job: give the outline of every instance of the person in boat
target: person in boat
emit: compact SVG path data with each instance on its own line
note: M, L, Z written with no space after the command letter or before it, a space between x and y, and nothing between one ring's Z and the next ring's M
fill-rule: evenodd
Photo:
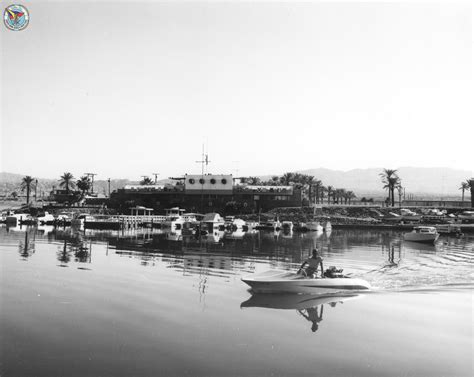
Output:
M319 265L321 268L321 277L324 278L323 259L319 254L317 248L312 250L312 256L303 262L299 269L298 274L306 274L306 276L314 278L316 275Z

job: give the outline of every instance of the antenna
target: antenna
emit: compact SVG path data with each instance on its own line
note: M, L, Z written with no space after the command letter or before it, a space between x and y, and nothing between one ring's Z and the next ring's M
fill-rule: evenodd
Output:
M231 162L234 163L236 166L235 170L234 168L233 171L235 172L235 176L238 177L239 173L239 165L240 161L236 160Z
M208 174L208 165L210 162L208 158L208 144L206 139L206 151L205 158L206 170L206 174Z
M94 176L98 174L95 173L83 173L89 178L91 178L91 191L92 195L94 193L93 188L94 180Z
M205 160L204 149L204 143L202 146L202 156L200 161L195 161L196 163L200 163L201 165L201 174L203 177L204 173L204 164L206 163L207 166L207 154Z

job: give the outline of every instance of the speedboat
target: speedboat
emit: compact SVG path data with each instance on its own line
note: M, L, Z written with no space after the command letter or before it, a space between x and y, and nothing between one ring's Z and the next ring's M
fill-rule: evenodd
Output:
M290 271L270 270L262 273L249 275L242 277L242 281L249 285L255 293L292 293L315 294L332 294L337 292L366 290L371 288L370 284L363 279L347 277L340 274L336 275L339 277L315 278L307 277Z
M434 243L438 239L439 235L435 227L424 226L414 227L412 232L403 234L406 241L421 242Z

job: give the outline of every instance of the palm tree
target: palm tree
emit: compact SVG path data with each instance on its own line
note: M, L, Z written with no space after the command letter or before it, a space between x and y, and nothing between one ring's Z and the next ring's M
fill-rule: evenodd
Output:
M261 183L261 179L258 177L248 177L247 179L246 177L246 182L250 185L260 185Z
M315 179L313 183L313 187L315 188L315 195L314 193L316 204L319 204L319 200L323 185L322 186L322 181L318 179Z
M401 207L403 192L403 188L401 184L401 182L399 182L396 187L397 191L398 191L399 201L399 207Z
M336 199L337 204L342 204L342 201L345 196L346 192L346 190L344 189L336 189L335 193Z
M352 191L347 191L345 194L345 198L344 196L346 203L348 200L350 206L351 203L351 200L356 198L356 196L354 192Z
M146 176L140 181L140 185L151 185L155 182L149 177L146 177Z
M26 188L27 200L27 206L29 203L30 193L32 186L33 181L35 180L33 177L29 176L24 176L21 183L21 189L23 192Z
M464 192L468 190L469 190L470 186L469 179L466 179L466 181L462 182L460 187L459 188L461 191L462 189L462 202L464 202Z
M308 201L310 206L313 201L313 190L312 190L314 182L314 176L308 175L303 175L302 177L305 187L308 187Z
M474 207L474 178L471 178L469 181L471 197L471 207Z
M328 204L330 204L330 202L331 196L334 190L333 186L329 185L326 190L327 194Z
M284 185L289 186L290 184L290 182L294 181L294 173L288 172L281 177L280 178L281 183Z
M384 171L378 175L382 178L382 183L384 183L384 188L388 190L389 194L389 199L391 202L392 207L395 205L394 192L396 186L400 183L400 179L397 174L397 170L389 169L384 169Z
M83 198L86 191L87 193L91 187L91 181L89 177L90 176L82 176L76 183L78 188L81 190L82 194Z
M70 188L72 189L75 187L74 178L72 174L73 173L65 172L60 178L60 187L65 187L66 191L66 194L69 194L69 190Z
M280 183L280 177L275 175L276 176L272 176L271 179L271 184L274 185L279 185Z

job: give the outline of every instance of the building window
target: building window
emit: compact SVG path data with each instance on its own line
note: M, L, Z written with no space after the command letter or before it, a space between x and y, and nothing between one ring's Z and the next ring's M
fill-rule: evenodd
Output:
M202 184L206 183L205 182L205 181L202 177L200 180L199 178L199 183Z
M224 177L221 181L221 183L225 185L227 182L227 181Z
M216 182L217 181L213 178L211 178L210 182L211 184L215 184Z
M194 184L195 183L195 179L192 178L187 181L191 184Z

